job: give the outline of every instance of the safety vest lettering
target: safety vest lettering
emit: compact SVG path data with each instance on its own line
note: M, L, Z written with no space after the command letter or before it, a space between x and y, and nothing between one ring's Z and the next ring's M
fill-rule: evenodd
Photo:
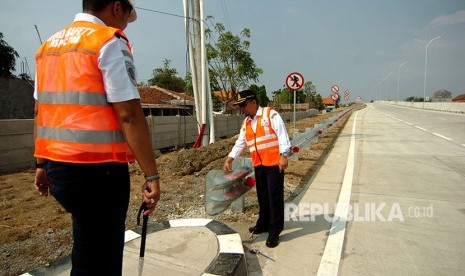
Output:
M95 32L96 30L92 28L86 27L70 27L70 28L62 30L63 31L58 32L52 36L47 40L50 44L49 43L50 47L58 47L65 46L69 44L77 44L83 35L84 36L89 36Z

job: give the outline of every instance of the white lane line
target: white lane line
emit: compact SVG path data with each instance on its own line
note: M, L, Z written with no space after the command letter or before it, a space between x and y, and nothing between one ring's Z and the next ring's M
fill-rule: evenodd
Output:
M461 145L465 147L465 144L461 144Z
M413 124L409 122L403 122L408 125L413 126Z
M414 127L424 131L427 131L427 129L417 126Z
M447 140L450 141L454 140L452 139L447 137L439 134L437 133L431 133L434 135Z
M320 276L326 275L337 276L343 246L348 214L348 208L350 201L354 170L355 148L355 139L356 123L358 111L355 113L351 137L345 172L341 189L333 220L322 258L320 264L317 275Z

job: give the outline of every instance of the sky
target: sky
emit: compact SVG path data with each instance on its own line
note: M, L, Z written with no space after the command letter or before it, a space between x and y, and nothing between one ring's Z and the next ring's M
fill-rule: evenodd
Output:
M257 66L264 70L257 85L264 85L271 99L271 92L285 87L285 78L289 73L298 72L304 76L305 82L311 81L322 96L327 97L331 95L331 86L337 84L341 91L349 91L351 101L360 96L363 102L373 99L392 100L402 100L410 96L421 97L430 96L439 89L451 91L453 96L465 93L465 0L280 0L204 0L204 14L213 16L215 21L221 23L236 36L245 27L251 30L251 45L249 50ZM127 27L125 32L134 46L134 55L139 81L146 81L152 77L153 69L163 67L163 59L171 60L170 66L178 71L180 77L184 77L187 69L185 36L182 0L136 0L138 19ZM71 23L75 14L82 10L82 0L2 0L0 12L0 30L4 35L4 40L18 52L20 58L17 62L17 74L21 73L21 62L27 62L30 73L35 73L34 54L41 42L34 26L36 24L43 41L65 26ZM441 35L427 47L428 42ZM139 8L157 11L150 12Z

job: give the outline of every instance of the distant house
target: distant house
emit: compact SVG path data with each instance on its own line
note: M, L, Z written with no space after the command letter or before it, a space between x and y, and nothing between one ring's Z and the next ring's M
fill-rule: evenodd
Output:
M330 97L326 98L322 98L323 103L325 106L325 107L329 106L333 106L335 105L335 101Z
M238 107L232 105L236 102L234 98L234 93L231 91L225 91L221 90L223 91L213 91L212 96L212 98L216 98L218 102L222 103L221 106L221 111L217 113L228 114L239 114L240 112L239 108ZM220 108L217 108L218 111Z
M460 94L462 95L458 95L458 96L453 98L452 101L453 102L465 102L465 94Z
M195 102L193 97L183 93L176 92L156 86L139 86L138 90L141 97L141 104L144 111L145 116L151 115L156 116L174 116L178 115L183 116L193 115L195 108Z

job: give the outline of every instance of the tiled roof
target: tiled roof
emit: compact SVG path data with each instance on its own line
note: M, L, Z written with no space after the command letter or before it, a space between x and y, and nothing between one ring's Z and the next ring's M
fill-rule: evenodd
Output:
M232 99L233 99L233 95L232 91L214 91L213 94L213 96L217 97L219 100Z
M453 98L452 101L453 102L465 102L465 94L460 94L462 95L458 95L458 96Z
M334 100L330 97L326 98L322 98L323 104L328 105L333 105L335 104Z
M165 104L172 100L185 100L183 99L194 101L194 98L184 93L175 92L173 91L156 86L138 86L138 90L141 97L141 103L146 104Z

